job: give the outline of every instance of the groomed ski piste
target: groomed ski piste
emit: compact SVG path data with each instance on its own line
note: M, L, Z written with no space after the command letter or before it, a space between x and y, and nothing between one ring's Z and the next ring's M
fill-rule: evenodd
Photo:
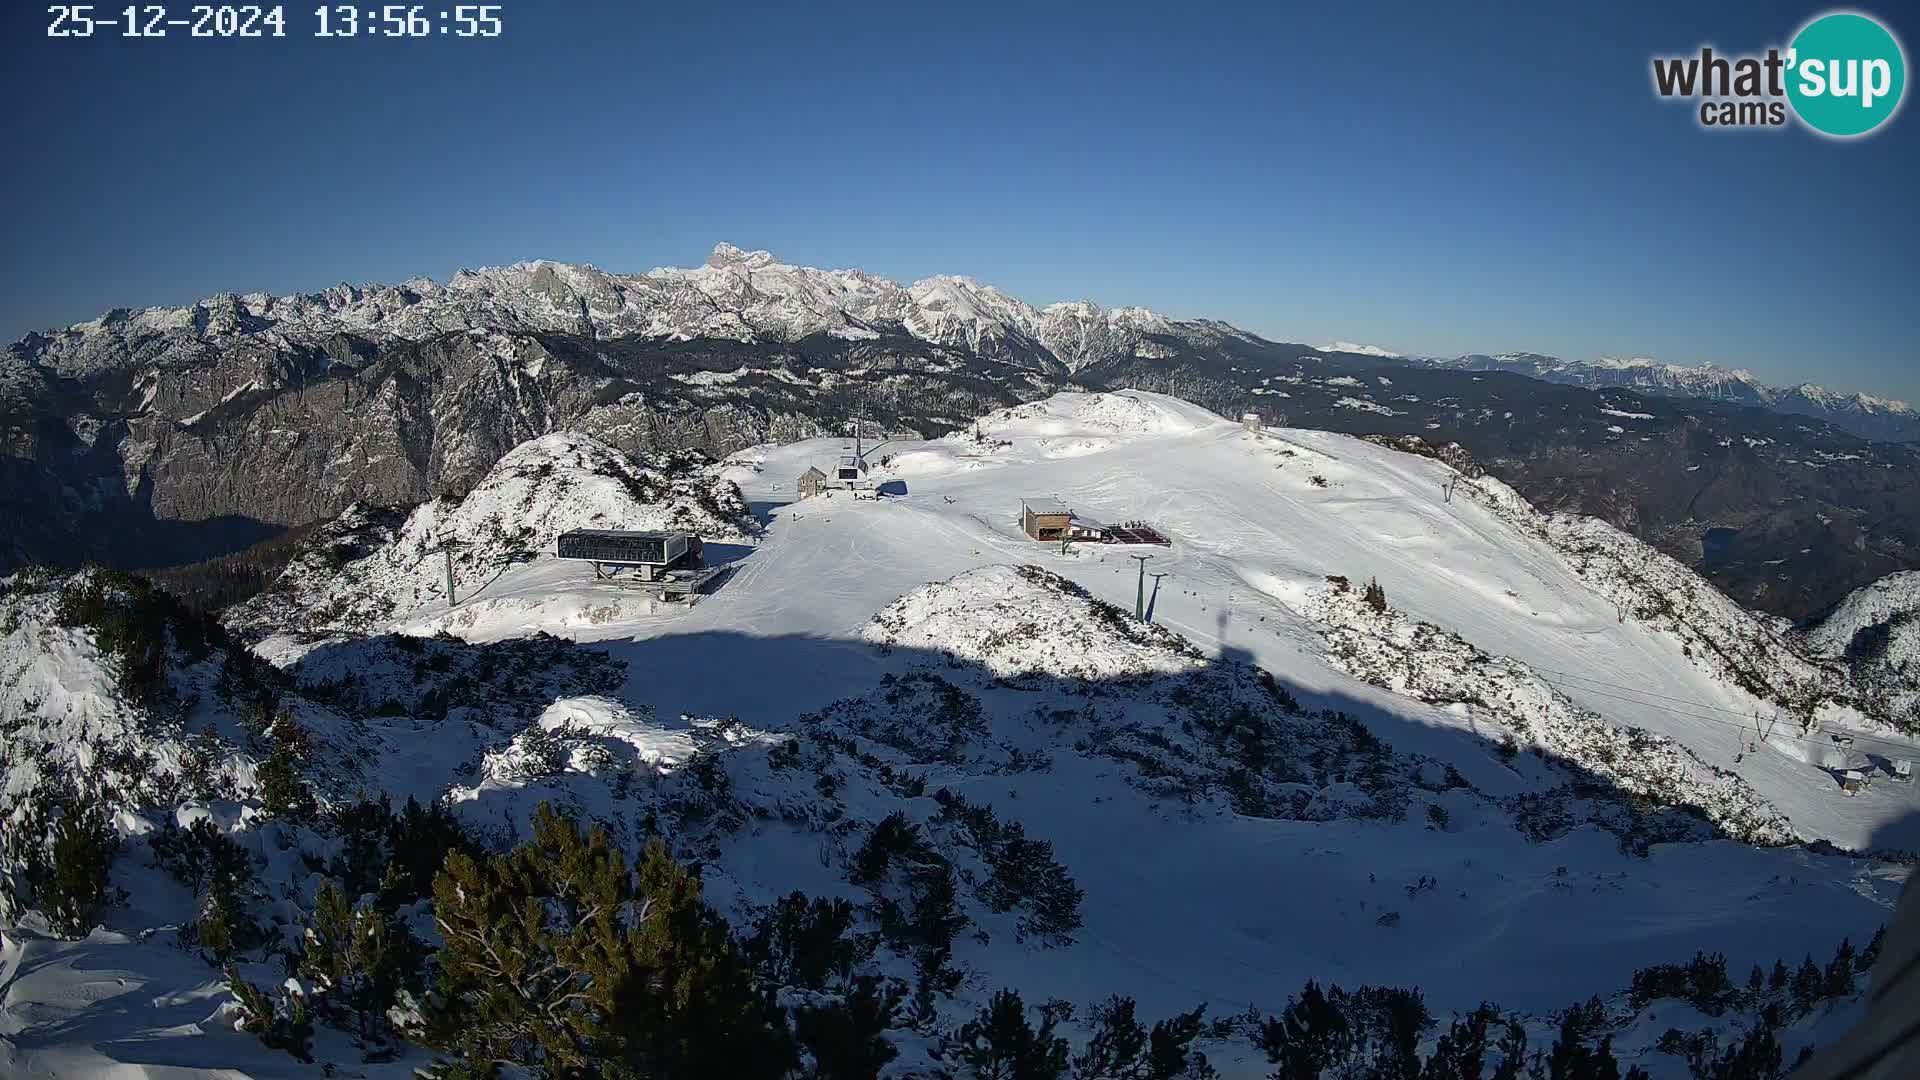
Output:
M1778 708L1716 672L1684 634L1630 612L1555 544L1550 523L1490 478L1459 484L1443 462L1327 432L1248 429L1172 397L1126 392L1062 395L995 414L949 437L867 445L882 499L794 498L797 477L844 454L851 440L823 439L738 453L722 465L761 524L708 543L732 573L697 604L663 603L592 580L588 567L544 555L475 573L473 592L400 607L368 632L496 642L544 632L594 646L627 666L617 689L559 697L524 720L630 746L636 769L670 771L709 744L774 742L812 722L852 731L847 699L872 698L883 679L933 673L979 699L987 727L958 758L926 768L926 777L1044 838L1084 893L1079 930L1051 943L1013 932L1010 917L977 916L990 941L963 935L954 948L966 981L940 1011L957 1023L1006 985L1033 1003L1133 995L1147 1017L1207 1004L1209 1016L1278 1011L1305 982L1417 986L1439 1016L1487 1001L1537 1015L1624 989L1636 968L1720 951L1735 974L1866 940L1886 918L1908 872L1900 863L1809 849L1812 840L1854 851L1920 848L1915 788L1887 782L1844 796L1833 771L1869 751L1897 756L1909 742L1851 710L1822 706L1823 731L1782 722L1756 740L1752 717ZM1180 798L1145 782L1133 764L1081 748L1042 718L1052 710L1118 710L1137 720L1155 707L1126 696L1141 678L1242 661L1265 671L1307 710L1341 710L1395 750L1454 770L1466 786L1436 782L1396 818L1317 810L1293 818L1242 813L1222 797ZM0 958L0 1071L9 1075L244 1076L318 1075L223 1024L220 974L161 939L191 905L149 870L105 928L80 944L9 935ZM593 816L621 813L600 777L529 780L510 766L519 744L488 744L400 719L374 731L378 750L357 778L401 798L448 798L473 826L500 829L547 797ZM1583 751L1617 728L1644 729L1668 784L1695 785L1689 812L1745 839L1658 840L1639 852L1596 823L1529 838L1500 807L1564 783L1533 745L1635 791L1634 762ZM790 890L860 900L825 835L773 819L727 836L704 865L708 900L738 920ZM1019 530L1020 499L1039 495L1099 521L1147 520L1174 541L1168 548L1034 542ZM1713 1022L1672 1001L1613 1046L1663 1076L1685 1065L1650 1048L1659 1031ZM278 633L260 639L260 654L309 678L331 677L323 653L342 636ZM1070 587L1131 614L1140 580L1134 555L1147 555L1149 621L1174 639L1107 626ZM1225 1077L1263 1077L1270 1067L1250 1044L1204 1046ZM1782 1039L1830 1039L1858 1014L1847 1005L1803 1023ZM804 771L787 791L779 774L756 774L756 798L792 802L814 797ZM370 1065L334 1056L340 1075L402 1075L426 1059ZM852 784L841 795L852 818L875 821L891 810ZM1779 630L1748 616L1745 647L1762 648ZM1768 671L1801 672L1799 658L1749 657ZM1359 604L1359 589L1377 580L1387 611ZM1832 730L1854 732L1853 750L1834 748Z

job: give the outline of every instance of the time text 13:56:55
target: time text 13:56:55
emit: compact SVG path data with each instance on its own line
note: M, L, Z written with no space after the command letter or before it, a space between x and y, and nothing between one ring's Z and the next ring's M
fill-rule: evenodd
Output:
M49 38L86 38L109 35L131 38L163 38L171 35L212 38L287 38L289 26L285 5L206 5L174 6L136 3L114 11L109 5L49 5ZM468 38L495 38L504 33L503 4L389 4L373 5L335 4L314 8L311 36L330 38L372 37L417 38L444 36Z

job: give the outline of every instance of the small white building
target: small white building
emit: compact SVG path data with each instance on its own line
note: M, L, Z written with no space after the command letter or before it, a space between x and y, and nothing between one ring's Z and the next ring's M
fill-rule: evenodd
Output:
M1250 432L1260 432L1263 428L1263 421L1259 414L1254 412L1245 412L1240 419L1244 429Z
M1108 525L1074 513L1069 519L1067 534L1068 539L1095 542L1105 541L1108 533Z
M829 472L824 472L817 467L809 467L796 482L796 491L799 498L804 499L831 494L836 491L849 491L857 498L878 498L878 489L870 477L868 463L864 456L857 451L837 457Z

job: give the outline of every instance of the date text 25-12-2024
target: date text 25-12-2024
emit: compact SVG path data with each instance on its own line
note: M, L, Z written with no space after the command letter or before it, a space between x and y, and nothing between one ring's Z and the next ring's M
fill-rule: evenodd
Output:
M171 36L207 38L284 38L289 36L289 21L285 5L196 5L177 7L153 4L135 4L116 9L108 5L49 5L49 38L89 38L99 36L130 38L163 38ZM336 4L317 7L312 12L311 36L319 38L426 38L442 36L465 38L495 38L504 34L503 4L392 4L374 5Z

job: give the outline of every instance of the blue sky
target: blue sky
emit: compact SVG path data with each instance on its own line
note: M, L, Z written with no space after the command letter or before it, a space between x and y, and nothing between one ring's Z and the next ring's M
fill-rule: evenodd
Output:
M629 270L698 263L720 239L814 266L856 266L904 280L936 273L967 273L1037 302L1083 297L1229 320L1272 337L1313 343L1338 338L1440 353L1529 349L1583 358L1607 352L1746 366L1772 381L1811 381L1920 400L1913 252L1920 247L1920 116L1910 107L1872 139L1840 144L1795 130L1732 134L1700 131L1687 106L1657 101L1650 90L1650 56L1780 46L1821 5L1515 4L1170 5L689 5L509 0L500 41L313 40L311 4L291 4L286 41L47 41L41 5L8 5L7 276L0 294L0 337L92 317L111 307L185 303L220 291L298 291L545 257ZM1920 28L1890 6L1880 11L1909 42Z

